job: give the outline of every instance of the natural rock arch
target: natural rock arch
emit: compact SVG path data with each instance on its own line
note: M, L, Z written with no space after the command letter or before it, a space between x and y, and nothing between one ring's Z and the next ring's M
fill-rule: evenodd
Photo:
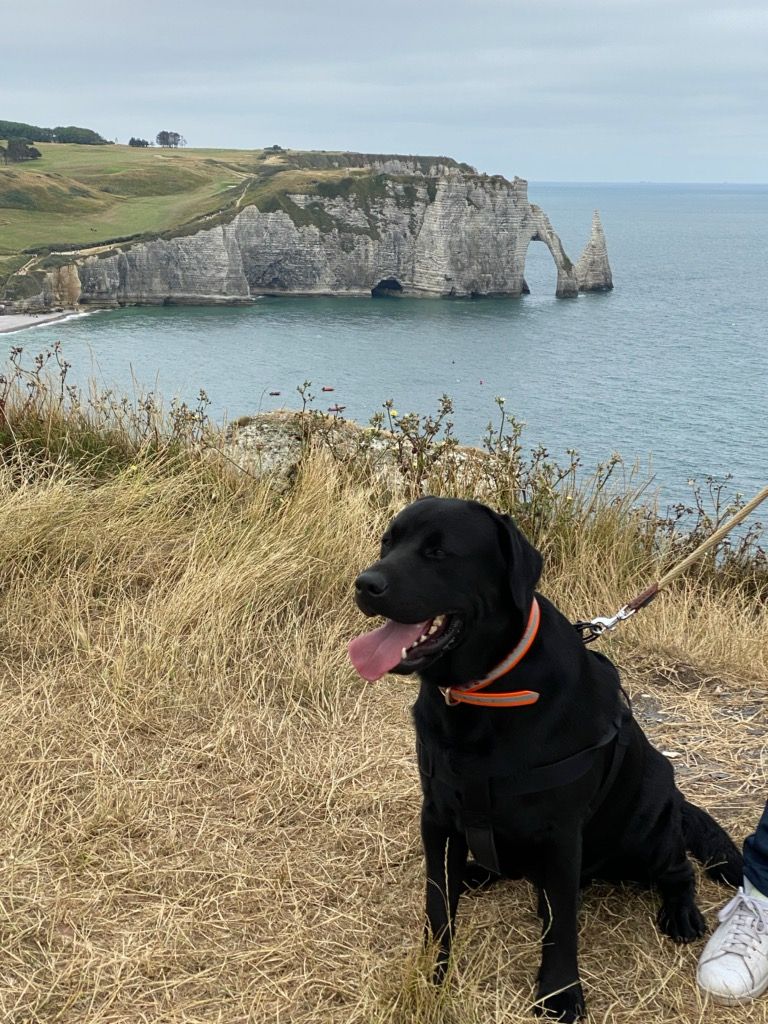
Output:
M610 291L613 287L612 276L607 254L605 238L598 210L594 212L590 238L578 262L574 265L565 252L559 237L541 209L532 204L533 224L522 252L522 294L529 294L529 289L525 279L525 260L530 242L537 241L545 243L550 250L557 272L556 297L576 297L579 292Z
M556 297L574 297L578 295L579 285L574 266L565 252L559 237L552 227L547 217L539 207L532 204L531 208L533 216L530 234L524 244L522 256L523 292L529 291L524 277L525 259L530 242L534 241L543 242L548 248L552 256L557 272Z
M535 247L532 257L531 252L531 243L544 241L534 236L526 245L523 261L522 294L527 295L534 292L538 295L545 294L554 294L556 290L557 264L548 246L542 244Z

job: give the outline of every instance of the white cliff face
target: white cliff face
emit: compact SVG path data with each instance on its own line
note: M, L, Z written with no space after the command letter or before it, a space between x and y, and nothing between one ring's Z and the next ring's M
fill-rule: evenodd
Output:
M519 296L525 291L524 268L528 244L535 239L548 245L557 268L557 294L562 297L577 295L581 281L544 212L528 201L526 181L476 175L457 167L431 168L428 174L414 175L414 166L398 166L386 173L410 176L405 180L382 173L369 191L334 194L289 194L282 208L269 212L247 205L227 224L183 236L133 244L103 255L77 260L81 303L100 306L175 303L243 303L258 295L368 295L383 281L400 294L419 296Z
M613 289L612 275L607 253L606 241L600 218L599 212L595 209L593 218L590 238L576 265L575 269L580 291L607 291Z

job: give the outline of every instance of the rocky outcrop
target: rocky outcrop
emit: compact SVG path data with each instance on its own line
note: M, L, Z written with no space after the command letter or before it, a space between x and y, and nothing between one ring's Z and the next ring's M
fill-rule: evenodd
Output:
M74 309L79 306L82 291L77 264L72 262L29 273L25 269L10 279L10 286L6 292L4 304L8 312L31 313L46 313L53 310Z
M54 270L48 277L52 292L50 305L54 306L71 307L78 303L81 292L81 285L76 264L67 264Z
M569 298L582 290L611 287L602 229L589 241L596 251L582 277L567 256L559 238L543 211L529 202L525 180L480 175L466 165L450 165L423 158L371 158L370 174L316 182L305 191L280 192L241 208L226 222L186 234L125 245L77 260L75 265L49 272L39 295L25 294L16 308L37 308L62 289L52 281L66 269L69 301L83 305L106 307L137 304L242 303L261 295L519 296L527 291L524 275L526 253L532 240L546 243L557 269L556 295ZM598 251L601 238L604 266L601 278Z
M477 497L490 499L496 492L492 467L494 456L484 449L437 440L433 443L432 454L435 460L430 472L425 473L417 452L407 444L403 446L403 434L380 427L364 426L340 416L320 413L316 410L306 412L290 411L284 409L243 417L229 426L224 434L212 439L202 450L214 461L258 479L267 478L281 493L290 488L299 474L304 457L310 452L325 451L336 464L344 464L373 477L393 493L412 496L414 483L422 493L431 493L430 475L448 473L452 479L464 480L471 485Z
M593 216L592 226L590 238L576 265L576 274L580 291L607 291L613 289L612 275L607 253L606 241L600 218L599 212L595 210Z

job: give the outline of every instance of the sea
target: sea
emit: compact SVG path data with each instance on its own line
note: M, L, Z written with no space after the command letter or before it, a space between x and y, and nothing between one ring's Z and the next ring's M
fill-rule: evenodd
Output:
M498 397L503 397L506 412L524 423L523 447L545 446L552 457L566 462L568 449L577 449L586 472L618 453L629 467L636 462L664 503L689 502L693 481L727 480L725 493L751 495L768 481L768 185L531 183L528 196L545 210L571 258L576 260L588 238L594 208L601 213L615 285L613 292L555 299L555 267L544 243L530 244L525 268L531 294L517 299L454 300L338 298L263 298L246 307L131 308L88 315L18 333L5 340L32 354L59 340L75 381L135 393L149 390L194 403L201 387L210 399L210 413L221 421L280 407L301 407L297 388L309 380L315 407L344 406L344 416L365 423L390 399L395 412L435 413L442 394L452 398L454 433L466 444L480 444L489 423L499 426Z

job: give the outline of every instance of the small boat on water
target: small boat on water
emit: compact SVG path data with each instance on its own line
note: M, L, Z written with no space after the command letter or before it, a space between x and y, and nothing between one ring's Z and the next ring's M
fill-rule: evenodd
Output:
M323 386L321 390L323 391L321 392L333 392L336 388L328 386Z
M336 404L332 406L328 407L328 411L332 413L342 413L346 408L346 406Z
M271 396L280 396L282 392L278 391L270 391L269 394Z

